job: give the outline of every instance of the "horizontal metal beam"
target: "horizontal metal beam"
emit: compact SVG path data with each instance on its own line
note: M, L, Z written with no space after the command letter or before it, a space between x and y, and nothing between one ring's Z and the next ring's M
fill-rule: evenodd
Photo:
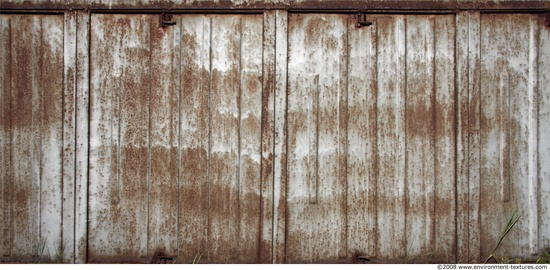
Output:
M230 12L250 10L261 10L278 9L292 11L338 11L375 10L382 12L387 11L412 10L416 11L441 10L453 11L466 10L497 11L550 11L550 0L462 0L448 1L430 0L406 0L402 1L392 0L374 0L368 1L346 0L273 0L266 1L252 0L247 1L239 0L202 1L184 0L175 1L145 0L136 1L132 3L122 0L105 1L99 0L74 0L70 1L52 0L0 0L0 13L12 10L84 10L98 11L119 10L127 11L152 10L166 10L178 12L221 11Z

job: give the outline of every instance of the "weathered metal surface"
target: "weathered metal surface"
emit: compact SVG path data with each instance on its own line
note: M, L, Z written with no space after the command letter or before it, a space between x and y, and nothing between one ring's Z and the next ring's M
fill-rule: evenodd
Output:
M289 183L287 199L288 215L287 262L307 262L348 258L354 253L387 260L416 257L423 254L430 254L439 260L454 261L456 243L455 230L455 81L454 77L455 37L454 15L433 16L370 16L373 26L356 29L354 19L346 15L310 15L292 14L289 23L289 106L288 111Z
M548 184L550 177L550 142L547 138L547 134L550 134L550 73L547 71L550 70L550 38L550 31L546 28L540 28L538 36L538 85L536 93L538 94L538 161L538 182L539 188L537 194L538 205L539 237L539 249L550 247L550 207L548 203L550 200L550 184Z
M262 84L262 16L211 16L197 15L175 16L176 26L160 28L155 15L92 15L91 28L91 113L90 186L89 202L90 216L88 253L90 262L127 259L145 262L158 254L176 258L181 262L192 260L197 253L202 253L203 262L258 262L259 257Z
M62 168L63 146L63 72L64 68L63 53L63 18L59 16L17 15L1 15L0 20L0 36L2 37L0 55L2 110L2 208L1 227L2 239L0 247L1 256L8 260L16 258L29 259L55 260L62 256L62 220L63 176Z
M481 18L481 88L483 89L481 97L481 175L482 183L480 191L481 234L481 246L486 247L492 245L504 228L503 221L516 209L523 213L523 219L502 245L503 251L498 255L517 256L536 255L539 251L539 242L538 179L538 126L538 88L542 95L547 89L537 87L538 70L539 35L549 33L543 28L543 33L539 33L543 23L530 15L520 15L516 14L502 15L483 14ZM488 255L486 250L481 250L484 257ZM541 215L542 220L548 218Z
M0 19L1 193L0 251L3 260L26 260L45 241L44 258L53 259L62 253L64 262L157 262L161 259L185 263L201 252L203 262L352 262L356 256L387 262L479 262L488 255L511 212L518 207L524 216L496 254L533 259L534 254L550 247L549 190L547 182L550 153L544 135L549 128L549 31L542 14L484 13L463 10L454 14L366 14L373 25L357 28L354 15L326 13L337 8L336 2L328 2L325 11L316 14L290 13L284 10L265 11L263 15L173 15L176 25L160 28L158 14L102 14L72 11L62 16L5 14ZM285 9L315 10L317 3L308 2L285 4ZM507 3L471 2L473 8L503 8ZM236 3L220 2L208 7L219 10ZM207 3L198 3L196 12L207 10ZM357 5L386 4L382 0Z
M122 0L75 0L71 1L49 0L32 1L24 0L1 0L0 9L82 9L103 10L124 9L128 10L139 9L160 10L164 9L177 10L256 10L273 9L325 11L330 10L394 10L398 9L405 10L428 10L432 11L441 10L464 10L468 9L481 10L543 10L548 9L550 4L545 0L460 0L456 1L448 0L415 0L399 1L377 0L362 1L346 0L275 0L267 1L253 0L249 1L237 0L208 1L200 0L183 0L173 1L143 0L130 2Z

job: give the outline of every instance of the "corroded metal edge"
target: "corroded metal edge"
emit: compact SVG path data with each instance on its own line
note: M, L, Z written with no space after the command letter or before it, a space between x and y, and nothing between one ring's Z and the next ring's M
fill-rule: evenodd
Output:
M349 11L364 10L385 12L390 11L402 11L415 12L440 10L441 11L477 10L488 11L550 11L550 0L529 0L525 1L517 0L498 1L494 0L458 0L454 1L420 0L393 1L389 0L365 1L341 0L278 0L263 1L253 0L248 1L244 0L199 1L187 0L173 1L145 0L137 1L130 4L126 1L121 0L104 2L99 1L79 0L66 1L52 0L29 1L25 0L1 0L0 5L0 12L6 12L12 10L80 10L103 11L129 11L138 12L142 11L167 10L174 12L198 12L211 11L226 12L279 9L291 11L326 11L333 12L337 11L344 12Z

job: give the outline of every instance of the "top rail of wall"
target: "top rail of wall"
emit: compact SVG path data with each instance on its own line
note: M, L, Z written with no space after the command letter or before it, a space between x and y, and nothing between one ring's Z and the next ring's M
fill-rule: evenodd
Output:
M497 11L504 12L510 11L543 12L550 10L550 1L546 0L443 0L407 0L403 1L389 0L371 0L367 1L347 0L220 0L213 1L193 0L178 0L174 1L152 0L125 1L121 0L0 0L0 13L9 12L34 12L76 10L83 10L97 12L115 12L126 11L130 12L155 11L186 12L235 12L258 11L274 9L293 11L352 12L356 11L383 12L437 12L455 12L463 10Z

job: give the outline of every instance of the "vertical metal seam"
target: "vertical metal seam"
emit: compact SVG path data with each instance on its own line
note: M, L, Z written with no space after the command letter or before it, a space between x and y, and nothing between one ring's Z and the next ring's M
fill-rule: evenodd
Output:
M348 209L349 201L349 185L347 169L348 163L348 147L349 125L349 77L350 51L349 34L350 36L349 27L349 17L347 17L345 22L346 36L345 45L346 77L345 102L344 119L345 117L344 123L345 125L343 145L344 149L344 171L343 176L345 180L344 188L345 202L344 212L345 226L344 230L345 234L343 241L345 241L345 245L344 254L347 254L349 249L349 214ZM340 140L340 134L339 137Z
M152 53L153 55L152 41L154 30L152 26L153 22L152 23L153 17L149 15L149 22L148 31L143 31L143 35L149 34L148 44L147 44L149 56L149 61L148 65L144 65L148 70L149 75L147 99L147 116L148 120L147 133L147 175L146 179L147 192L146 197L145 230L146 256L149 256L149 244L150 238L149 229L150 221L149 223L150 211L150 196L151 174L151 108L151 102L152 80Z
M38 159L37 158L39 184L38 189L38 236L39 242L42 246L42 194L43 170L42 166L43 162L43 126L44 100L44 95L43 74L42 69L39 74L39 85L38 89L39 101L39 110L38 117L39 125L38 130L39 134L39 138ZM43 43L44 39L43 26L43 19L40 19L40 44L38 48L39 53L38 62L39 66L43 68L43 49L44 45ZM44 246L46 246L46 240L44 240Z
M208 170L207 185L208 189L207 196L208 200L207 213L207 234L206 238L207 252L207 257L209 260L210 250L209 244L210 224L210 186L211 178L210 180L211 143L212 132L211 131L212 104L212 40L213 36L212 32L213 28L213 21L212 17L209 17L209 49L208 47L209 53L209 100L208 115L209 113L208 120L208 147L207 156L208 162L207 160L208 166L207 164Z
M78 78L77 74L79 69L78 60L78 17L79 19L78 12L74 11L70 13L74 18L74 25L73 25L75 33L74 40L75 43L74 48L74 62L73 83L74 81L73 90L73 101L74 111L73 115L74 133L74 144L73 148L74 154L74 162L73 171L74 179L72 191L73 191L73 200L74 204L72 213L73 215L72 223L73 227L72 242L72 252L70 261L75 264L76 260L76 249L77 243L76 239L77 209L77 198L76 189L77 185L76 181L77 175L77 157L78 133L79 129L75 126L78 121L78 97L77 92Z
M273 91L273 117L272 115L273 127L272 134L269 134L273 139L271 143L272 157L271 163L272 167L271 190L272 192L271 197L272 201L271 208L272 217L271 224L272 231L271 235L272 239L271 244L271 263L275 263L276 261L277 234L276 221L278 218L275 205L276 205L275 196L276 191L275 188L275 183L276 179L275 175L276 153L276 126L277 106L276 108L277 92L276 82L277 74L277 23L279 16L279 11L275 10L273 13L273 67L272 65L273 71L272 82L266 82L272 87ZM284 254L286 254L286 248L285 246ZM265 106L268 108L270 106Z
M529 197L530 211L529 234L530 254L538 254L538 179L538 157L539 153L538 148L538 67L538 30L534 18L529 21L530 28L529 35L529 44L531 48L529 50L529 64L528 68L529 76L528 82L529 92L529 144L529 174Z
M470 227L470 217L471 213L470 208L470 105L470 101L471 75L470 77L471 67L471 34L471 11L467 11L467 23L466 21L467 29L467 39L466 62L466 75L467 79L466 94L466 137L466 153L465 157L466 163L466 182L468 188L466 190L466 200L467 204L466 215L466 244L467 258L466 262L470 262L470 234L471 236Z
M7 254L6 249L8 248L5 241L6 237L5 232L7 231L6 226L6 221L7 219L9 225L9 213L6 220L6 192L12 189L6 189L6 170L5 166L6 160L5 155L7 142L6 137L10 138L9 137L9 132L11 129L8 124L4 123L4 127L8 126L8 130L2 129L0 145L2 146L1 156L0 160L2 161L0 165L0 177L1 187L0 191L2 210L1 208L3 220L0 225L2 226L2 230L0 233L3 236L0 245L3 254L0 254L1 257ZM5 112L10 110L6 110L5 106L6 100L6 81L12 77L3 73L4 79L0 81L0 89L2 90L0 93L0 116L5 122L7 118ZM3 39L5 33L4 32L4 23L9 20L1 16L0 19L0 35ZM0 56L6 56L6 47L2 46L0 49ZM9 62L3 57L2 58L3 62L0 62L2 64ZM10 31L9 26L6 31ZM7 237L10 237L8 233Z
M460 13L456 13L454 16L454 47L453 56L454 58L453 63L454 63L453 67L454 83L453 81L454 91L453 95L454 99L453 106L454 106L453 125L453 138L454 146L453 153L455 161L454 162L454 168L453 173L454 181L453 185L454 189L453 192L455 200L454 203L454 223L455 223L453 235L454 235L454 263L459 263L459 259L458 232L458 226L459 222L458 213L458 188L459 176L458 172L459 168L458 163L458 132L460 124L458 120L459 118L459 110L460 106L459 97L460 86L458 82L460 79L458 75L458 55L457 51L459 47L457 38L458 34L457 30L458 26L457 22L460 15Z
M378 153L379 153L379 138L378 134L379 130L378 123L379 111L378 107L379 89L379 83L378 79L379 65L378 66L379 60L379 36L378 19L376 17L374 27L375 27L374 34L375 38L374 42L375 46L375 70L374 74L375 78L375 85L374 89L375 93L374 104L374 117L375 121L374 126L375 132L374 141L375 153ZM375 169L374 178L374 185L373 189L375 190L374 207L375 212L374 223L375 232L374 237L374 245L376 250L379 250L380 244L380 234L378 222L378 208L379 200L378 193L378 182L380 171L380 163L379 155L375 154L373 158L374 158ZM368 252L372 252L374 256L378 256L379 253L372 250L368 250Z
M288 82L288 58L289 56L288 51L290 34L289 27L289 15L287 11L280 11L285 14L282 18L283 29L287 36L281 41L285 43L284 53L282 61L285 62L283 78L284 78L283 92L284 100L284 110L285 108L283 119L284 126L283 127L284 133L283 137L284 153L281 157L281 178L284 178L284 194L280 191L280 197L284 196L283 210L284 214L284 253L284 262L288 262L287 257L288 243L288 220L290 219L289 215L287 199L289 174L288 169L288 151L289 147L288 138L289 131L288 118L288 109L289 111L288 101L290 86ZM280 181L281 191L283 186L283 181ZM284 165L282 164L284 159Z
M241 203L240 199L241 191L241 139L241 135L242 123L241 119L242 115L242 74L243 70L242 65L242 49L243 27L242 16L239 19L239 64L238 85L237 98L238 116L237 139L237 170L236 177L237 191L236 197L237 205L236 230L236 244L237 254L241 255L239 251L241 242L240 239L241 228L240 224L241 216L240 209L241 211Z
M86 222L85 226L86 230L84 235L85 239L84 243L85 247L83 262L89 262L90 245L88 243L89 239L90 225L90 210L89 206L90 174L90 147L91 127L90 129L91 121L91 96L92 96L90 87L92 70L91 69L92 48L91 41L92 37L91 30L92 32L91 19L91 12L88 10L86 18L87 28L86 47L87 55L84 56L85 60L87 60L84 65L87 70L87 76L84 80L86 81L87 97L86 103L87 111L87 138L88 145L85 147L87 156L86 159L86 186L85 190L86 212Z
M264 63L265 45L265 29L266 13L262 13L262 40L261 53L262 57L261 72L261 78L260 85L262 101L261 106L262 108L260 114L260 157L260 177L259 179L260 185L259 191L260 205L258 213L259 214L258 231L258 237L257 242L258 250L257 254L258 262L261 262L263 248L261 244L263 237L264 220L263 216L264 212L263 209L265 205L263 190L264 188L264 182L263 175L264 171L263 169L264 163L263 147L264 143L263 139L264 129L263 114L266 113L263 109L264 107L263 98L264 94L264 80L265 72L264 68L265 62Z
M13 105L12 107L13 91L13 65L13 37L12 20L8 18L9 44L9 54L10 68L9 66L10 75L8 107L10 113L9 122L9 138L8 145L10 146L8 171L9 171L8 177L9 185L9 200L8 198L9 204L9 250L8 255L12 255L11 254L13 247L13 241L14 235L13 231L14 227L13 214L14 185L14 178L12 174L13 158L13 150L11 150L12 142L13 138L12 115Z
M177 183L176 194L177 198L176 215L176 251L176 259L180 254L179 241L180 239L179 234L180 222L179 224L180 210L180 193L181 171L182 171L181 164L182 157L181 150L181 105L183 85L182 84L182 53L181 53L183 45L183 19L180 15L179 19L179 23L177 27L179 28L179 36L175 43L179 42L178 52L179 56L178 71L178 109L177 132L177 149L178 153L177 170Z
M64 232L63 228L65 219L64 217L65 215L63 199L65 196L64 183L65 179L64 174L65 176L65 138L65 108L66 110L65 101L66 96L65 94L65 90L67 86L67 75L65 67L68 66L63 57L63 69L61 93L61 159L60 169L61 176L60 186L61 195L59 199L59 205L61 206L60 235L60 243L59 249L62 251L59 257L59 259L63 260L63 253L64 247L63 238ZM71 12L63 14L63 34L62 38L63 50L63 55L65 55L65 46L67 39L66 27L66 23L67 17L71 15ZM74 102L74 97L72 98L73 102ZM74 199L73 202L74 205Z
M433 250L436 250L437 244L436 232L437 226L437 192L438 166L437 166L439 159L438 160L437 130L438 132L437 123L438 116L437 113L437 46L437 30L437 17L432 17L432 21L433 45L433 61L432 66L433 64L432 93L431 101L432 107L432 118L434 131L432 135L434 159L433 162L434 167L433 190L432 198L433 202L432 210L433 212L432 214L435 220L432 221L432 230L430 233L430 241L433 246Z
M407 188L408 180L407 174L408 168L407 137L407 119L406 115L407 111L407 94L408 88L407 77L408 79L407 73L408 69L407 64L407 56L408 52L407 47L408 43L407 34L407 17L403 17L403 24L404 54L403 58L404 64L404 73L403 71L404 81L403 91L404 93L402 99L404 100L403 105L403 109L405 116L403 120L402 118L403 132L405 134L402 134L404 143L401 150L405 152L403 156L404 160L403 186L404 206L404 238L403 240L405 244L404 246L408 248L408 237L407 222L408 206L407 208L408 201ZM401 113L398 108L397 113L399 116ZM397 133L399 134L399 125L397 128ZM399 89L399 94L403 89ZM404 254L407 255L407 249ZM401 102L400 98L397 102ZM398 149L400 148L398 143ZM398 136L398 142L399 140L399 135ZM399 103L396 105L399 106Z
M314 160L314 170L313 183L312 181L313 187L313 195L312 193L313 198L310 198L310 203L314 204L318 203L319 175L319 131L320 133L319 124L319 114L320 90L321 92L320 85L320 78L319 74L316 74L314 81L316 89L312 92L314 93L312 108L312 115L314 112L315 122L315 127L313 131L314 133L314 140L313 149L315 155Z

